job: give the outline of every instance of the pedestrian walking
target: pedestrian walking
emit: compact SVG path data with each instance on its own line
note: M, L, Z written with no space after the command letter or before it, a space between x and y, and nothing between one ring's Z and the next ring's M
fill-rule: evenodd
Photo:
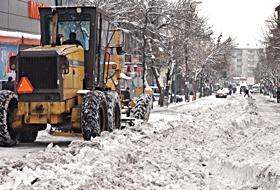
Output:
M249 92L249 91L246 87L244 96L245 98L247 94L248 98L250 97Z
M130 100L131 102L130 91L129 87L128 86L124 92L123 90L123 94L122 92L124 98L123 101L124 105L128 107L129 105Z
M277 87L276 97L277 99L277 103L280 103L280 87Z

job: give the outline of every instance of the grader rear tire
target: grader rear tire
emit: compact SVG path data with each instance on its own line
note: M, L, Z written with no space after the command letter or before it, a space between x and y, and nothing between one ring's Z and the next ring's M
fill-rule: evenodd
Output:
M11 126L12 123L14 118L17 111L17 97L15 93L11 91L6 90L2 90L1 92L0 90L0 146L7 147L13 146L17 144L17 137L16 133L12 127Z
M108 129L110 132L114 130L115 129L120 129L121 125L121 116L120 103L118 99L118 95L116 92L110 91L109 91L105 92L105 93L108 105Z
M136 105L132 110L132 116L137 119L141 119L145 121L148 121L150 113L150 111L152 108L152 97L147 95L143 95L137 100Z
M82 103L81 118L81 126L83 137L86 140L90 140L92 136L93 137L100 136L101 132L105 130L108 130L108 122L107 103L106 98L103 92L95 90L95 91L88 92L85 96Z

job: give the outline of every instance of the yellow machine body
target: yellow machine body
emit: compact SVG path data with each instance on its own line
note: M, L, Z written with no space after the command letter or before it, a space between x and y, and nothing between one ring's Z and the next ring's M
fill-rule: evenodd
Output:
M80 46L72 45L64 45L60 46L53 47L49 46L41 46L25 50L36 54L36 52L53 51L57 51L60 55L62 54L66 56L69 62L69 74L62 74L63 82L63 102L26 102L18 101L18 110L15 119L13 123L13 128L17 129L22 127L26 124L30 125L35 124L60 124L64 123L64 118L63 114L68 114L71 118L71 122L73 127L77 129L80 128L80 112L79 105L81 104L82 100L81 101L82 96L76 93L83 88L84 68L84 50Z

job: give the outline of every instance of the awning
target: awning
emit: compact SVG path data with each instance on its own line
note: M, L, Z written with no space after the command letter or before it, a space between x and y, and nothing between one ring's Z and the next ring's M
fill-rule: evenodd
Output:
M36 34L32 34L23 32L14 31L10 31L0 30L0 36L4 37L19 38L24 38L31 39L40 40L40 35Z
M9 31L0 30L0 42L5 43L17 44L34 45L40 45L40 35L25 33L21 32Z
M121 78L127 80L131 80L132 78L123 73L121 73L120 76Z

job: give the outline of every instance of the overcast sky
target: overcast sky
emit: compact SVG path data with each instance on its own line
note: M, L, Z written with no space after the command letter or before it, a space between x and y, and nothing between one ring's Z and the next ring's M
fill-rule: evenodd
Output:
M255 46L262 37L264 26L265 21L274 14L274 9L280 4L280 0L202 0L202 4L199 5L202 15L209 18L209 24L213 26L214 36L217 37L222 31L223 35L223 39L230 35L235 38L236 38L236 42L243 46L250 42L250 46Z

